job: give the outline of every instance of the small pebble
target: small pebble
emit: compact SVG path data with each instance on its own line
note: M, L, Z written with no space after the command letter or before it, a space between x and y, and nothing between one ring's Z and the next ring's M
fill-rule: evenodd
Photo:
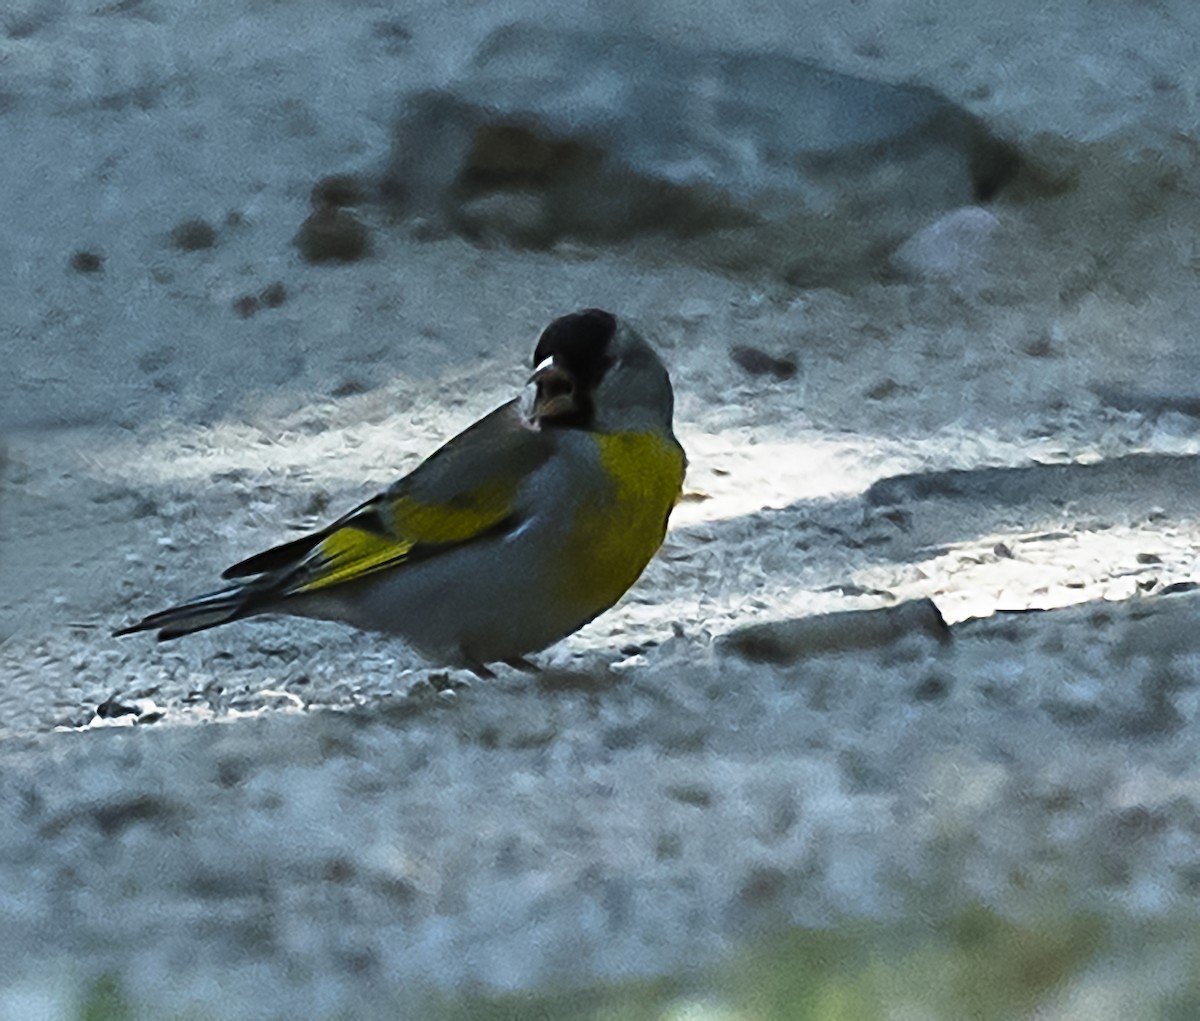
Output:
M984 266L1000 222L994 214L978 206L966 206L947 213L912 235L891 257L891 268L905 278L925 280L937 279L949 282L955 289L968 292L977 290L984 281Z
M276 308L282 305L287 297L287 291L285 285L280 281L275 281L265 286L258 294L259 301L268 308Z
M79 250L72 254L70 262L71 268L80 273L99 273L103 268L104 259L102 255L91 251Z
M865 391L864 396L871 400L883 400L896 394L902 388L894 379L887 377L872 386Z
M731 349L730 356L737 365L752 375L771 374L776 380L785 380L793 378L797 371L796 362L790 357L778 358L754 347L739 345Z

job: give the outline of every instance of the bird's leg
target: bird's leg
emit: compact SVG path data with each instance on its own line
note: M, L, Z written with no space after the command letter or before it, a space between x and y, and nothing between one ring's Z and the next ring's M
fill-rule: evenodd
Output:
M531 674L540 674L541 668L536 664L524 657L518 656L504 659L503 662L507 665L517 670Z

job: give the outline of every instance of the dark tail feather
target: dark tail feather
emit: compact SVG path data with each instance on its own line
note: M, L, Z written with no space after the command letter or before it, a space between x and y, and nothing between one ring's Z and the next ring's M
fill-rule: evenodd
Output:
M390 519L384 520L384 509L389 506L384 494L362 503L340 518L324 528L254 555L226 569L222 574L222 579L233 579L287 571L298 566L326 538L343 527L350 526L386 537L391 537Z
M263 574L294 566L333 531L332 527L310 534L252 556L226 569L220 576L224 579L233 579Z
M150 615L137 622L115 630L112 635L119 636L142 631L158 629L157 640L164 641L220 625L253 614L251 593L241 585L203 596Z

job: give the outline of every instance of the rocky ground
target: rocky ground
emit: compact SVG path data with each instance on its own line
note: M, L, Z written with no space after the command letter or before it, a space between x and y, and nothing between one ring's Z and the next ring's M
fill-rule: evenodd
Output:
M551 1016L578 1016L639 977L671 981L627 1016L806 1017L714 976L756 940L801 932L815 958L868 956L851 981L817 968L804 984L868 1016L964 1016L954 983L1009 992L975 1017L1190 1017L1198 1010L1193 926L1200 889L1200 652L1193 581L1200 534L1197 369L1196 15L1183 3L1116 10L859 4L639 8L626 27L700 46L782 52L845 72L935 88L1017 147L1024 170L992 202L943 215L871 269L819 284L672 256L661 238L557 239L532 250L417 222L370 191L392 165L400 97L456 78L494 25L535 11L350 4L335 18L319 3L192 14L150 2L110 7L29 2L0 17L0 118L6 126L3 337L0 590L0 1017L328 1018L467 1009L507 991L592 990L541 1004ZM108 632L130 617L207 588L226 565L367 497L521 386L536 333L554 316L586 304L612 308L641 325L671 368L690 476L663 551L619 607L538 658L540 675L504 671L493 683L428 666L398 644L331 625L258 620L162 646ZM365 187L350 213L368 242L346 262L309 262L293 243L320 178L345 171ZM601 10L583 6L550 22L611 30ZM974 959L1013 962L980 977ZM767 952L782 974L800 959Z

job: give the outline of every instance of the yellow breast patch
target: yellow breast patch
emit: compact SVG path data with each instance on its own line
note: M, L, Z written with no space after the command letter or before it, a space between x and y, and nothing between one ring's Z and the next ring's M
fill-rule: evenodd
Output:
M663 541L670 512L680 495L686 462L678 445L654 433L628 433L597 436L601 464L611 484L610 499L590 502L577 510L569 548L571 568L563 572L561 596L582 609L596 614L614 604L637 579Z

